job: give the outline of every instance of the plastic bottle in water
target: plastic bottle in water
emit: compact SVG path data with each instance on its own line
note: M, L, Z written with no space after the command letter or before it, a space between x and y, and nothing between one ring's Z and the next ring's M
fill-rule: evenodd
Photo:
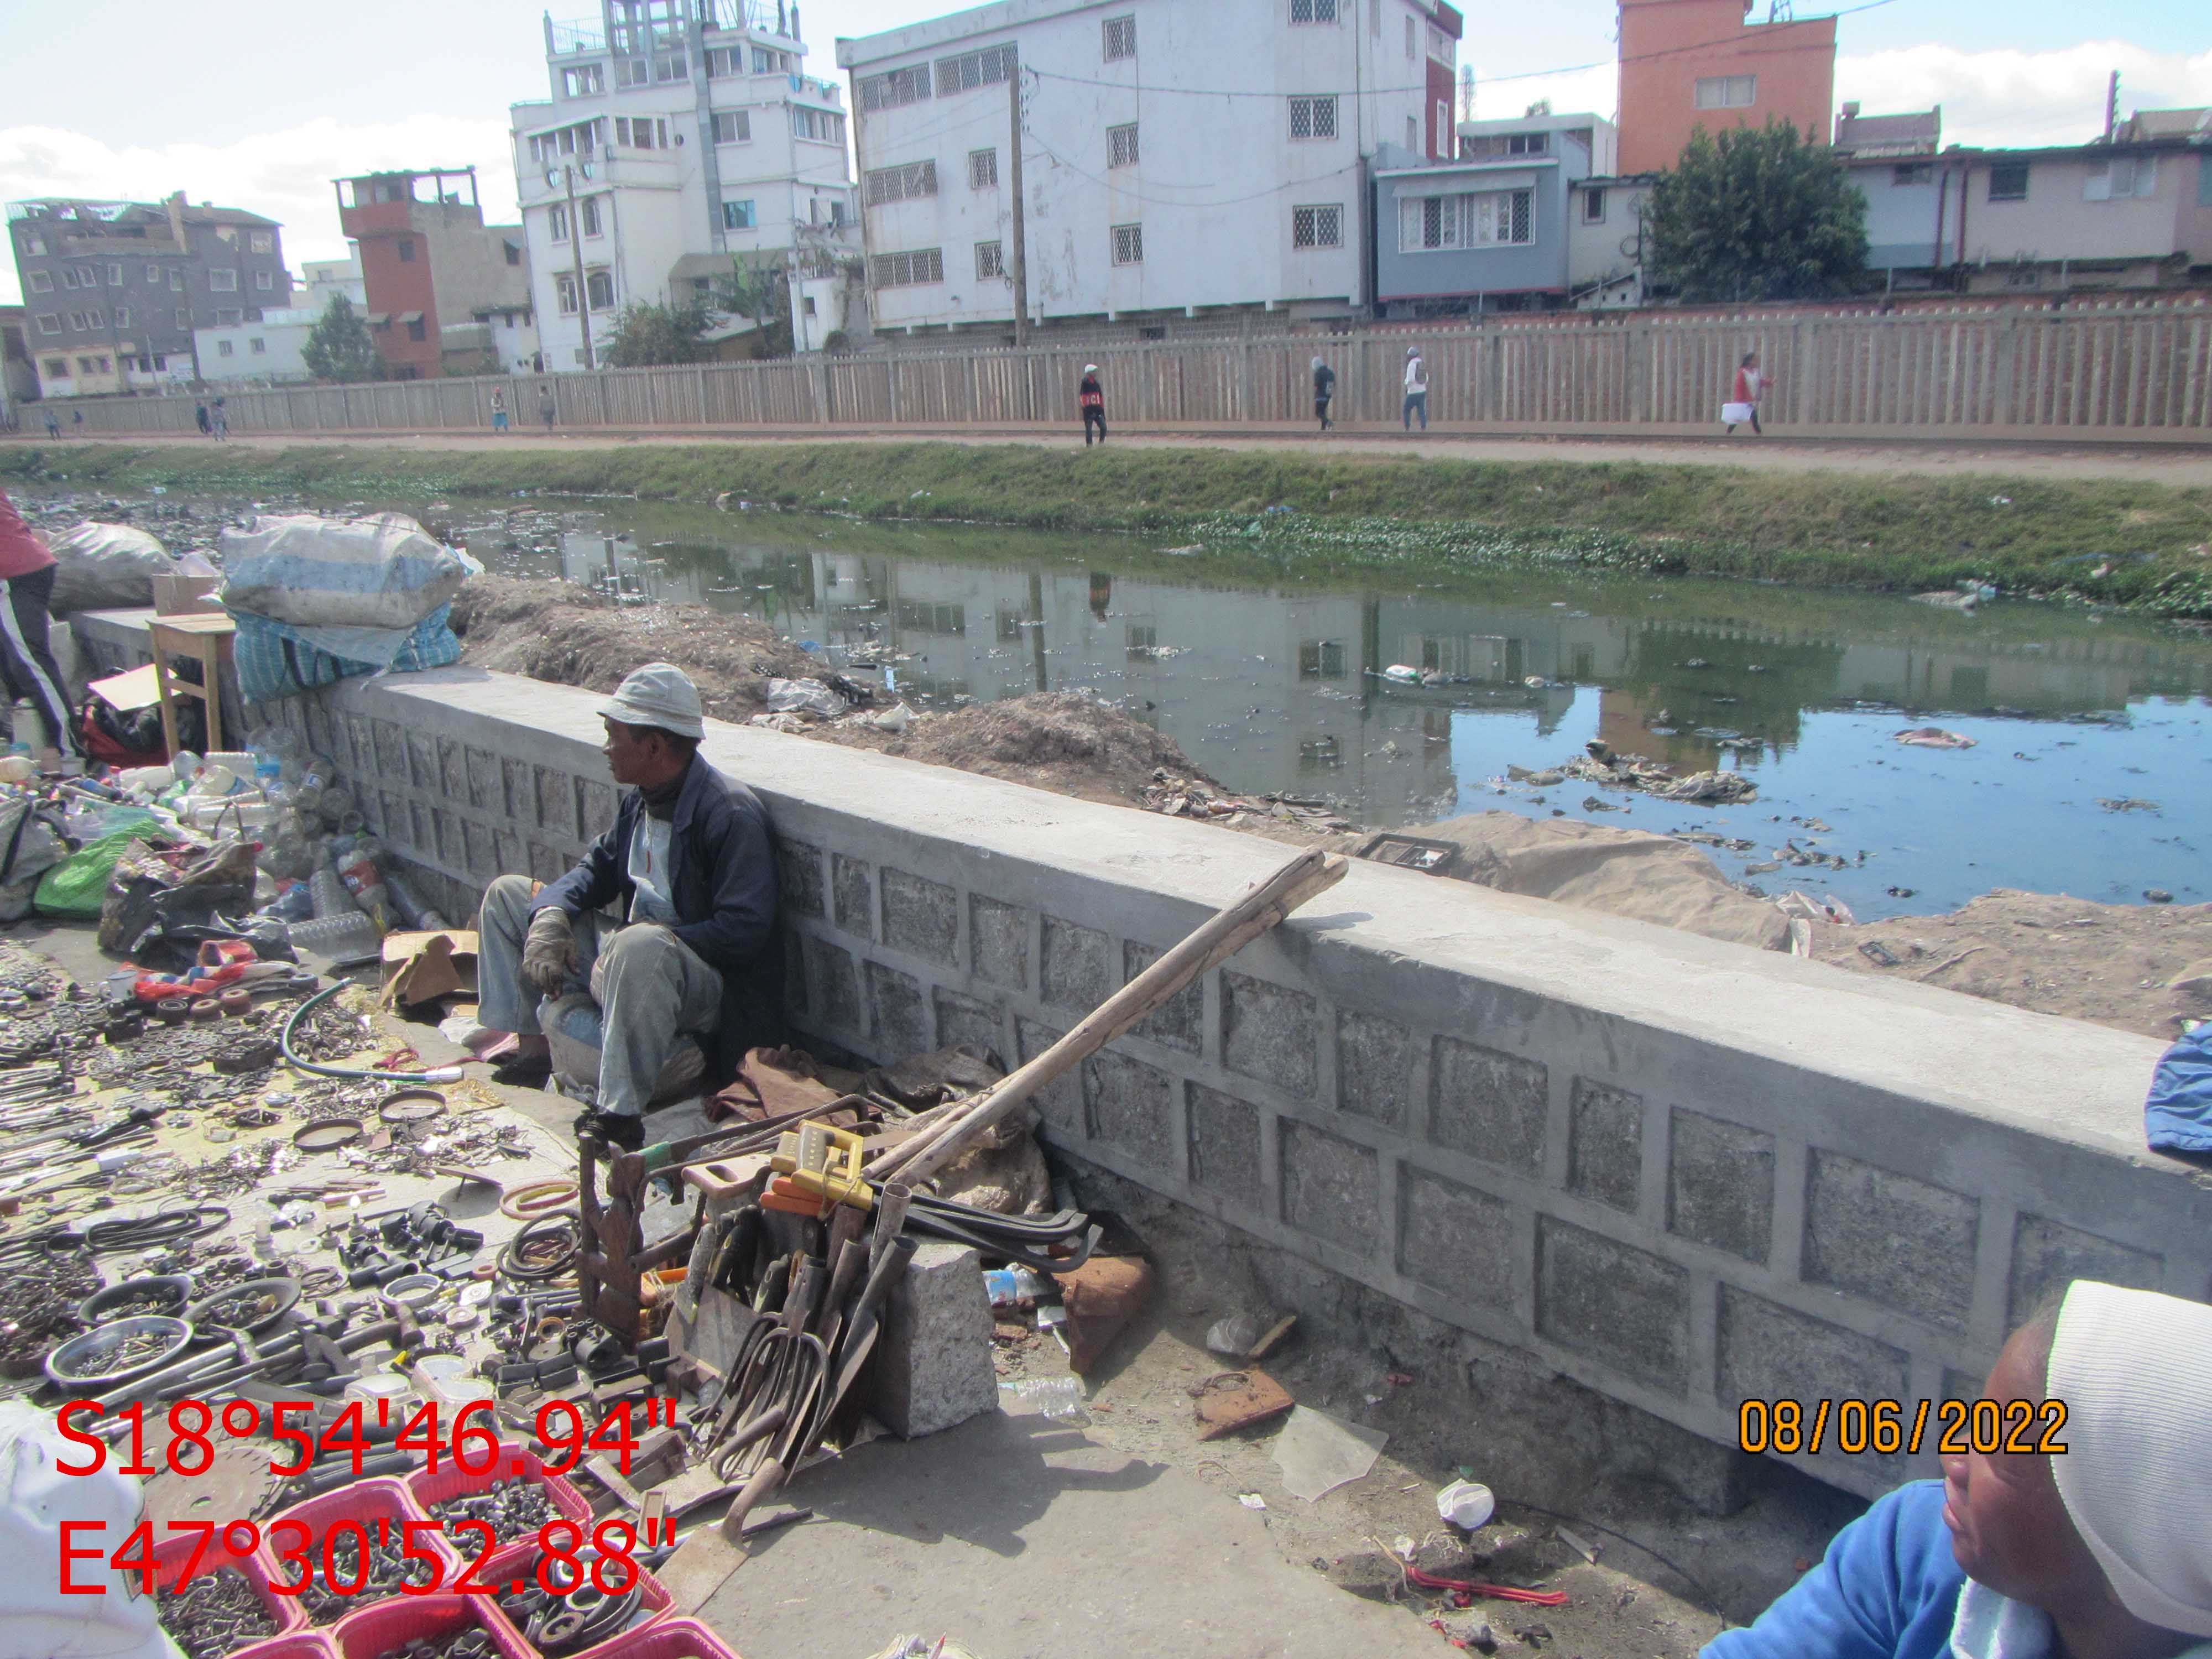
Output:
M1018 1398L1036 1407L1048 1419L1073 1418L1084 1410L1086 1403L1080 1382L1073 1376L1029 1377L1018 1383L1013 1390Z

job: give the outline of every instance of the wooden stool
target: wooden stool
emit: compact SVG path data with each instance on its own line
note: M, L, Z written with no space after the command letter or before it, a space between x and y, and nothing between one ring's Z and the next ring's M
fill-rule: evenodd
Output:
M223 668L232 661L235 623L226 614L196 614L150 618L148 624L161 703L165 741L173 758L179 750L175 699L183 696L198 697L205 704L207 730L206 753L223 750L221 709ZM191 657L201 665L202 684L197 686L173 677L169 663L173 655Z

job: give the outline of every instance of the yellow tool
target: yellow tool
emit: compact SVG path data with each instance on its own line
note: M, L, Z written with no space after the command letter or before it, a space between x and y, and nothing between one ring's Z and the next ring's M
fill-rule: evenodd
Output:
M788 1194L802 1194L819 1200L825 1206L836 1203L849 1204L865 1212L872 1207L872 1192L863 1176L864 1143L860 1134L810 1121L781 1135L769 1167L784 1178L775 1185Z

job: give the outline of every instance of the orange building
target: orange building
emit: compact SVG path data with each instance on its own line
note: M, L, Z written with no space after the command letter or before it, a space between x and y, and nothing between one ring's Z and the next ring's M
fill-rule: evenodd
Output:
M1747 22L1752 0L1619 0L1619 168L1624 176L1673 167L1694 130L1764 125L1772 116L1792 121L1800 133L1824 143L1829 141L1836 40L1835 17ZM1772 0L1777 10L1786 13L1788 0Z

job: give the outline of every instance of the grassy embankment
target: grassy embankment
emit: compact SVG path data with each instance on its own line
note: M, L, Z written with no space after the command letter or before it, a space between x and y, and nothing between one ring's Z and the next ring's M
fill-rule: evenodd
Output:
M2212 491L2123 481L1750 471L1722 466L1305 457L1201 448L1087 453L931 443L825 445L742 444L453 453L364 447L187 449L116 445L0 448L0 478L127 490L158 483L188 490L374 494L393 498L611 494L707 503L719 495L881 520L939 520L1050 529L1128 532L1310 570L1494 566L1711 575L1908 594L1981 580L2011 593L2075 598L2173 617L2212 617Z

